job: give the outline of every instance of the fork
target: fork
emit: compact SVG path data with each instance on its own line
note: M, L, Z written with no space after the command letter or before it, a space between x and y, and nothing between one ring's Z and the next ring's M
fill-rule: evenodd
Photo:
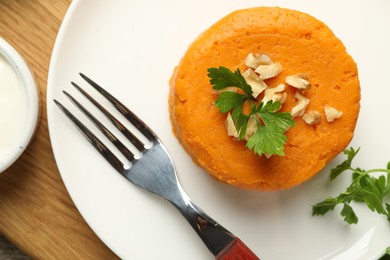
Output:
M164 145L153 131L141 120L132 112L119 101L100 86L80 72L80 76L110 102L114 108L118 110L149 142L149 144L145 144L134 134L130 131L104 107L89 94L77 84L73 82L70 83L98 108L140 152L140 156L136 157L119 139L82 105L72 96L68 92L62 91L93 123L115 146L124 156L131 163L130 167L126 167L124 163L95 136L84 124L56 99L54 101L64 114L75 124L78 129L105 159L122 175L128 180L137 186L143 189L161 197L173 204L184 217L196 232L212 254L218 259L244 259L248 260L259 259L242 241L210 217L192 201L184 191L180 185L172 159Z

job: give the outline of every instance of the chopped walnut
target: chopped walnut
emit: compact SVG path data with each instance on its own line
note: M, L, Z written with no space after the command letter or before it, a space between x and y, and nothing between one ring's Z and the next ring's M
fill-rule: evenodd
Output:
M293 107L291 113L292 116L294 117L298 116L302 116L304 113L310 101L309 99L305 97L301 94L298 92L297 92L294 97L298 100L298 104Z
M277 93L273 95L275 96L271 99L275 102L278 101L282 104L284 104L287 99L288 94L285 92L281 92L283 93Z
M264 92L264 96L262 100L262 101L265 105L267 102L271 100L274 102L278 101L282 103L286 100L287 96L287 93L282 91L286 90L285 89L285 85L284 84L280 84L276 87L272 88L267 88Z
M255 98L262 92L267 88L267 86L265 82L261 79L260 78L258 74L252 69L248 69L242 74L247 83L247 84L251 86L253 92L252 95Z
M255 72L259 74L261 79L265 80L276 76L280 74L282 72L283 68L281 64L279 63L271 63L273 64L265 65L259 65L255 70Z
M265 54L260 54L262 55L257 56L252 53L249 53L246 58L245 61L245 65L249 67L250 68L255 69L260 65L267 65L272 64L272 62L269 56Z
M304 91L310 88L311 86L311 84L307 75L305 74L296 74L298 75L287 76L285 80L286 83L291 86L299 90L300 91Z
M329 106L324 106L324 110L327 122L332 122L336 119L340 118L343 114L343 112L339 111L333 107Z
M230 113L229 112L225 121L225 125L227 132L228 136L232 136L236 138L240 137L239 136L239 134L237 130L234 122ZM248 121L247 125L246 132L244 139L248 140L256 131L258 127L257 125L256 118L255 120L254 116L251 116Z
M234 122L230 113L229 112L225 121L225 126L227 131L227 135L230 136L234 136L232 137L238 138L238 133L236 128Z
M303 120L309 125L314 125L320 122L321 118L321 113L319 111L315 110L310 110L309 112L304 114L302 117Z

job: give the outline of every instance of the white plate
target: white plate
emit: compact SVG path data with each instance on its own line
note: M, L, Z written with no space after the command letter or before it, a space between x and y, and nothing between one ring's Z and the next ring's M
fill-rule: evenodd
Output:
M64 182L74 202L87 222L103 241L120 257L126 259L213 259L198 237L174 208L160 199L137 188L116 173L84 139L53 103L53 97L72 107L60 91L64 89L77 94L70 85L70 81L82 82L77 73L83 72L104 86L127 105L156 131L166 145L174 159L183 187L196 203L223 225L237 235L264 259L377 259L390 244L390 228L384 216L378 216L360 205L355 207L360 218L358 225L349 226L343 222L337 211L322 217L311 217L311 206L328 196L337 194L344 189L343 183L328 185L328 171L344 158L339 156L319 175L303 185L287 191L270 193L239 190L215 181L194 164L173 136L168 115L168 82L174 68L190 43L206 28L233 10L252 6L269 5L269 1L240 0L186 1L173 0L155 1L135 0L101 1L73 1L65 18L55 45L49 73L47 101L50 134L55 157ZM388 28L390 21L390 1L286 1L272 1L272 4L304 11L325 22L343 42L358 64L362 90L362 108L352 146L362 148L357 158L359 166L365 168L385 167L390 157L390 121L387 114L390 110L388 75L390 56L390 32Z

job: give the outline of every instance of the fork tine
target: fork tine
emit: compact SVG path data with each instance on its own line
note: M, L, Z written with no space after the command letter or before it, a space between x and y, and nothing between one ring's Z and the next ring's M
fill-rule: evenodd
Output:
M126 148L124 144L118 139L101 123L97 120L95 116L94 116L82 105L71 95L68 92L64 91L62 92L82 111L95 125L121 152L131 163L134 159L134 155L130 150Z
M78 129L86 138L96 149L117 171L123 174L125 169L124 165L95 135L79 120L66 108L59 102L58 101L54 99L54 101L56 104L67 117L75 124Z
M125 135L128 140L141 152L145 150L145 145L132 133L121 123L107 110L90 95L78 85L76 83L72 82L70 83L76 88L89 100L112 122L123 135Z
M99 85L82 73L79 73L81 77L104 96L121 114L125 117L150 141L154 141L158 138L157 137L151 129L139 118L131 111L124 105L118 100L114 97L108 92Z

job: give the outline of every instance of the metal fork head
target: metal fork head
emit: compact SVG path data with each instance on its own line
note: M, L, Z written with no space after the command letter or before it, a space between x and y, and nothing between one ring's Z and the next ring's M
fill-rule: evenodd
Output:
M144 143L134 134L123 125L118 119L82 88L78 84L71 82L72 85L79 91L106 116L109 120L121 133L125 137L130 141L141 155L137 157L104 125L76 99L66 91L62 91L88 119L89 118L93 123L131 164L129 168L84 124L69 110L57 100L53 100L66 116L75 124L78 129L96 149L115 169L129 180L141 188L158 195L172 202L175 201L180 191L175 169L171 158L166 149L157 136L146 124L118 100L96 83L80 72L80 76L110 102L114 108L140 132L148 141L148 143Z

